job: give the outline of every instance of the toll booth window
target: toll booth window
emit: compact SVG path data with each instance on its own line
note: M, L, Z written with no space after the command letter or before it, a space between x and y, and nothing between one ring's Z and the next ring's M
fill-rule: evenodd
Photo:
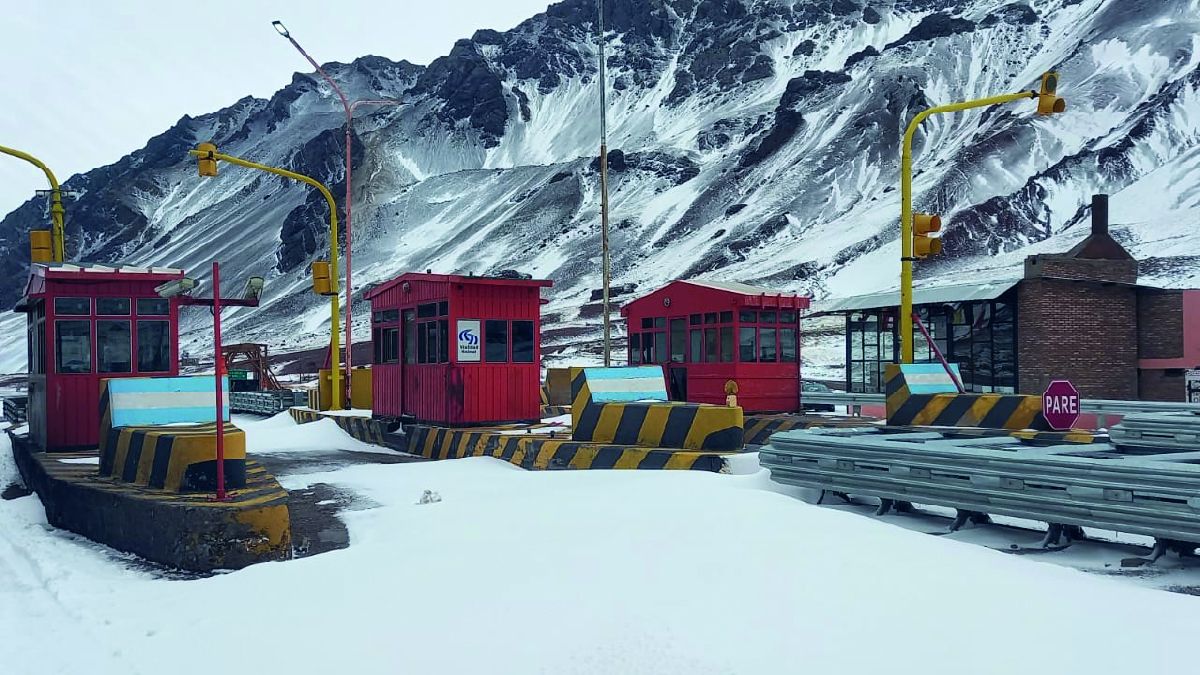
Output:
M775 362L777 359L777 330L773 328L762 328L759 332L759 358L760 362Z
M517 363L532 363L534 359L534 326L532 321L513 321L511 326L512 334L512 362Z
M56 315L89 315L91 311L90 298L59 297L54 299L54 310Z
M437 303L428 303L426 304L417 305L417 317L424 318L437 316Z
M101 315L129 316L130 312L131 302L129 298L96 298L96 314Z
M27 338L28 358L28 365L30 373L45 373L45 307L43 300L36 300L31 303L28 318L28 334Z
M793 311L781 311L779 314L779 323L791 325L795 324L797 320L797 314Z
M641 363L641 333L634 333L629 336L629 363L632 365Z
M700 325L702 321L702 314L691 314L689 317L689 324L694 326L696 325Z
M719 357L719 333L717 328L705 328L705 362L717 362Z
M741 310L739 313L739 321L742 323L757 323L757 312L753 311L745 310Z
M379 324L393 323L399 321L399 310L395 309L390 310L384 310L373 312L372 317L372 323Z
M644 317L641 321L641 328L645 329L649 328L653 328L654 323L654 319L650 317Z
M780 361L787 363L795 363L797 360L797 346L796 342L797 336L797 331L793 328L781 328L779 332L779 341Z
M731 326L724 326L720 328L721 338L721 351L720 358L721 362L734 362L734 328Z
M760 323L768 324L772 324L776 323L776 319L777 315L775 311L765 311L760 313L759 318Z
M137 325L137 337L138 371L143 373L160 372L170 371L171 330L169 321L155 320L138 320Z
M375 359L374 364L393 364L399 362L400 338L400 329L396 327L377 328L374 332L374 347Z
M84 320L55 321L57 372L62 373L90 373L92 369L91 360L91 322Z
M442 301L438 303L438 315L439 317L448 315L448 301Z
M752 327L743 327L739 329L739 360L742 362L757 362L756 337L757 329Z
M448 320L443 319L438 322L439 328L439 363L449 363L449 327Z
M670 320L670 361L673 363L683 363L685 359L687 347L687 328L686 321L680 318Z
M131 329L129 320L98 320L96 324L97 353L98 373L128 373L132 371ZM98 298L97 310L100 311L100 303ZM128 311L128 301L125 309Z
M404 334L403 348L404 354L404 362L408 364L413 364L417 363L417 325L414 320L414 311L410 309L403 311L402 323Z
M721 311L719 319L720 323L724 324L733 323L733 311Z
M486 320L485 325L485 361L492 363L503 363L508 361L508 322L500 320Z
M664 331L654 332L654 363L666 363L668 358L668 354L667 333Z
M695 363L703 362L703 331L700 329L694 329L690 331L690 362ZM693 316L699 317L698 314Z
M704 324L713 324L717 323L718 317L718 313L712 312L714 313L704 313Z
M667 324L667 321L665 317L654 317L654 328L665 328Z
M136 305L137 314L143 316L165 316L169 314L169 300L162 298L137 298Z

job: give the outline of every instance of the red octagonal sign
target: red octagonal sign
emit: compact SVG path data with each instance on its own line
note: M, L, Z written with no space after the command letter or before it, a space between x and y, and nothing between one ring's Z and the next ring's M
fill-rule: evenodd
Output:
M1072 428L1078 419L1080 408L1080 398L1077 390L1068 380L1053 380L1043 394L1043 414L1050 427L1055 430L1067 430Z

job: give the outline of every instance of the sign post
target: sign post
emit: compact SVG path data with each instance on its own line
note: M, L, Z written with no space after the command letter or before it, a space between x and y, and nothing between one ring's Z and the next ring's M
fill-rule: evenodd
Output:
M1078 390L1068 380L1054 380L1049 383L1042 397L1042 403L1043 415L1051 428L1060 431L1070 430L1078 420L1080 408L1080 399Z

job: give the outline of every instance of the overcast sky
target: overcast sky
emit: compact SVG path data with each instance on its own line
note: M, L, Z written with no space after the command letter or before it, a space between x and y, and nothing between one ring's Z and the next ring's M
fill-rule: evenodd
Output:
M195 115L215 111L248 94L265 98L290 82L293 72L312 70L291 45L274 31L269 22L277 18L318 62L349 61L367 53L424 64L448 52L454 41L482 28L506 30L546 8L551 0L292 0L286 3L263 0L206 0L197 3L168 0L2 0L0 11L0 144L28 152L46 162L60 179L115 161L171 126L184 114ZM47 185L41 171L19 160L0 154L0 218Z

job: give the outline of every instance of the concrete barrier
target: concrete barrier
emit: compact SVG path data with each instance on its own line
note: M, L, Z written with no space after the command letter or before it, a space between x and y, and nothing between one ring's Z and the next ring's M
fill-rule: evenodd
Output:
M1051 430L1042 413L1041 397L1027 395L958 393L957 388L941 366L936 364L887 364L885 372L885 388L888 426L921 426L976 427L1017 430L1022 429Z
M214 491L216 487L216 412L214 378L207 376L189 377L102 379L100 402L100 475L146 487L174 492ZM227 489L239 489L246 485L246 457L244 432L226 421L224 449L224 469ZM222 413L226 420L230 419L227 388Z
M572 370L572 440L608 444L677 449L735 452L743 448L743 413L740 407L719 406L669 401L661 367L653 366L610 368L580 368Z

